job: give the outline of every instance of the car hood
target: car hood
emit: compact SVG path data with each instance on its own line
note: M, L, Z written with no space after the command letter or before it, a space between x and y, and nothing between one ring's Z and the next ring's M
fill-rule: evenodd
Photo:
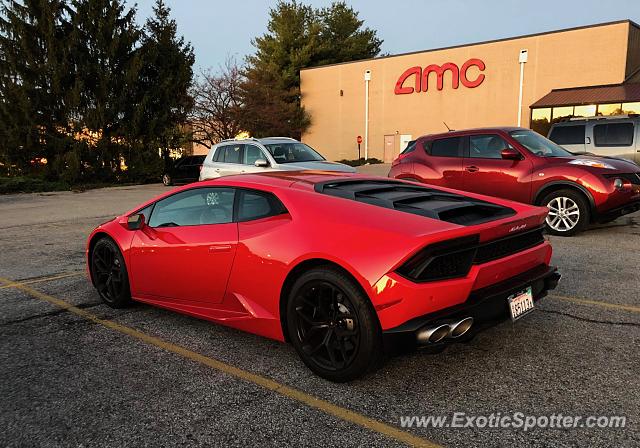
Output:
M326 161L311 161L307 162L297 162L281 164L277 165L279 169L288 170L311 170L334 171L353 173L356 172L355 168L348 165L336 162Z
M640 171L640 167L632 161L625 159L613 157L600 156L591 154L586 154L582 155L577 155L569 157L560 157L548 158L549 162L555 165L569 163L574 160L580 160L593 161L606 164L612 166L614 169L591 167L585 166L585 168L590 168L605 172L613 173L617 172L624 173L636 172ZM573 165L577 167L581 165Z

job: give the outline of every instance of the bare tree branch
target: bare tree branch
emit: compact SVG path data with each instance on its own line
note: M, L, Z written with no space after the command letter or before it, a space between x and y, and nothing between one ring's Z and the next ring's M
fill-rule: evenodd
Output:
M189 118L192 129L192 140L209 148L221 140L237 136L242 130L240 125L241 109L240 85L244 81L241 69L233 58L228 57L224 65L220 67L219 73L214 73L210 70L202 73L200 77L194 84L192 95L194 99L194 106Z

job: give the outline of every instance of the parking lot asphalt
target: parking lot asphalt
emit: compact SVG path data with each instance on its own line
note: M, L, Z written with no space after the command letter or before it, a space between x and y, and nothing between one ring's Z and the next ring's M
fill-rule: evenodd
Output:
M478 335L471 343L455 345L436 355L420 351L394 356L378 372L348 384L333 384L316 377L304 366L290 346L142 304L118 311L106 307L83 275L85 238L94 226L165 190L160 184L88 191L0 196L0 406L0 446L341 446L398 446L414 444L472 447L532 446L640 446L640 294L640 214L629 215L571 238L553 238L554 262L564 275L559 287L531 314L515 324L505 323ZM400 428L401 416L451 416L458 411L470 415L522 413L533 415L626 415L625 429L594 429Z

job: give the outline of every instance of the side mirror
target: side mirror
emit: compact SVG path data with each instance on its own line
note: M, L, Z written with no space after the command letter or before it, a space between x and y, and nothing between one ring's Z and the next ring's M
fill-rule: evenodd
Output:
M127 220L127 228L130 230L138 230L145 226L145 218L143 214L133 214L135 215L130 215Z
M267 160L263 159L257 159L254 163L255 166L258 167L269 167L269 163Z
M516 150L512 148L506 148L501 151L501 155L502 159L511 160L521 160L522 158L521 154Z

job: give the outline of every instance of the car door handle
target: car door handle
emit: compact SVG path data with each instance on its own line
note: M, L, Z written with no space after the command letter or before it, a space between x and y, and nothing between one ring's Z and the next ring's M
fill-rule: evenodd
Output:
M209 251L210 253L223 252L228 252L232 249L230 244L220 244L218 245L213 245L209 247Z
M465 170L469 172L475 172L479 171L479 168L476 166L472 166L474 165L465 167Z

